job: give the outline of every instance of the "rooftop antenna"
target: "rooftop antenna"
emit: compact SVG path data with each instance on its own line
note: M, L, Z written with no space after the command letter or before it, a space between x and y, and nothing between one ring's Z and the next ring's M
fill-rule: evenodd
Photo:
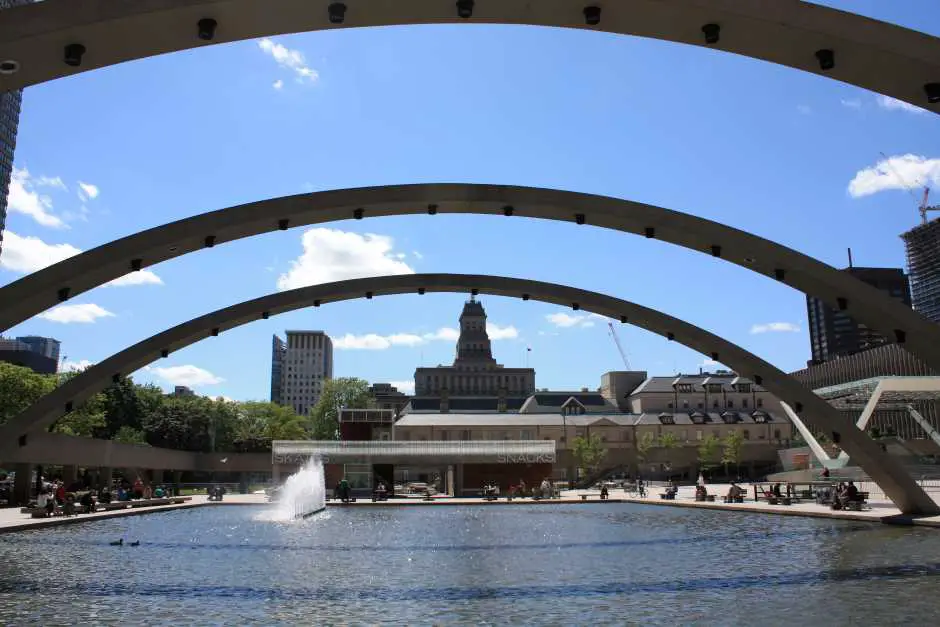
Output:
M848 265L850 269L853 268L853 263L852 252L851 247L848 247L847 252L848 250Z

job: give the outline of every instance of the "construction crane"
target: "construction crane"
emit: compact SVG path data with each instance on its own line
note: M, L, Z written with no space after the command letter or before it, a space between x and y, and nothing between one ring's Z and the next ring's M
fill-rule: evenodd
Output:
M923 224L927 223L927 213L931 211L940 211L940 205L929 206L929 200L930 188L928 184L924 184L922 196L919 199L914 190L915 185L910 185L901 175L891 163L885 153L881 152L886 168L888 168L911 196L917 204L919 213Z
M633 369L631 367L625 351L624 350L614 327L612 323L608 322L609 331L621 356L627 371L631 371Z

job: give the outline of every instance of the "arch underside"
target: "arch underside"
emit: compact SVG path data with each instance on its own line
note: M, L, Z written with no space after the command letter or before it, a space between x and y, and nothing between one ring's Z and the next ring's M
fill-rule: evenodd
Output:
M846 312L856 320L904 343L905 349L940 371L940 327L881 291L844 272L775 242L699 217L628 200L559 190L484 184L419 184L324 191L270 199L205 213L131 235L70 258L0 288L0 332L61 302L137 269L145 268L178 256L245 237L293 227L347 219L420 214L473 214L550 219L607 228L654 238L723 259L786 284Z
M0 15L0 60L17 60L20 70L0 77L0 91L20 88L131 60L208 45L283 34L353 27L454 23L495 23L577 28L637 36L706 47L742 55L821 75L871 90L940 114L940 102L928 102L927 85L940 84L940 41L924 33L807 2L767 0L632 0L628 2L605 0L475 0L471 18L458 17L455 0L346 0L342 24L331 23L328 7L335 0L263 0L263 11L256 0L139 0L119 2L112 0L47 0L41 3L3 11ZM64 47L76 44L85 47L78 66L65 63ZM201 38L197 23L207 17L217 22L209 40ZM588 24L584 9L589 6L601 8L598 24ZM834 65L825 70L817 52L832 50ZM704 26L718 25L718 41L707 42Z
M626 322L671 339L720 361L741 374L750 378L795 409L808 424L826 433L840 432L843 447L898 506L905 514L939 513L940 509L923 491L899 462L885 453L863 432L846 423L838 411L787 374L740 347L693 325L652 309L610 296L556 284L497 276L441 274L415 274L356 279L280 292L225 308L194 319L146 339L106 359L66 382L0 428L0 460L4 451L26 445L30 433L45 429L74 407L108 386L115 377L133 372L162 357L197 342L244 324L301 308L352 299L394 294L434 292L470 292L529 299L583 310Z

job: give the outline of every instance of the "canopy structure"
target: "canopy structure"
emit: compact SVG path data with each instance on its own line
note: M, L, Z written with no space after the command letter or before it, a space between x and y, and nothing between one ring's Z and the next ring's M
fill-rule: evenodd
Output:
M400 464L478 463L499 464L531 464L552 463L556 462L556 441L539 440L535 441L273 441L272 446L272 464L299 465L311 458L319 458L325 463L351 463L356 464L377 463Z

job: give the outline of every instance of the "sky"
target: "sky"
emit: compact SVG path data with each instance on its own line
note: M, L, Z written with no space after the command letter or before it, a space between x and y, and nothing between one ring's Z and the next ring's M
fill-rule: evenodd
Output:
M904 188L932 182L940 201L940 118L856 87L767 63L698 47L592 32L530 27L456 25L337 30L220 45L118 65L29 88L25 90L0 268L0 286L67 256L165 222L251 201L312 191L387 184L457 182L527 185L615 196L690 213L749 231L843 268L851 246L856 266L903 267L901 233L919 222L915 199ZM665 311L727 338L788 371L803 367L810 356L804 294L735 265L662 242L588 226L477 216L419 216L346 221L258 236L180 257L92 291L11 329L6 335L40 334L61 340L66 369L95 363L137 341L206 312L287 288L359 276L411 272L481 273L536 279L602 292ZM412 387L415 367L452 363L458 315L466 295L390 296L307 309L241 327L173 354L134 375L136 380L164 386L191 385L198 393L241 400L269 398L272 335L288 329L323 329L335 340L335 374ZM537 388L597 389L603 372L626 368L603 319L539 303L484 296L499 364L535 367ZM637 328L616 324L630 367L661 376L718 367L702 355ZM935 0L844 0L827 4L940 36L940 7Z

